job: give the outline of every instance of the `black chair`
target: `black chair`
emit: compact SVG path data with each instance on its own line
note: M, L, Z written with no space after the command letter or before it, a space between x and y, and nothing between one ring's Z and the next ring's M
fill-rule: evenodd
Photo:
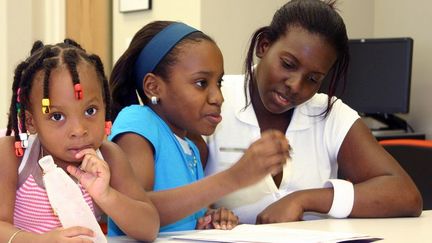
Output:
M432 140L402 139L379 140L379 142L400 164L411 177L417 186L423 198L423 210L432 210Z

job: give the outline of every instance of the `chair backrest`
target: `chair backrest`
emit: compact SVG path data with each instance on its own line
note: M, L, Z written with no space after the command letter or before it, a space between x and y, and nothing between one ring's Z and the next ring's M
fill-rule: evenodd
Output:
M432 140L402 139L379 140L379 142L400 164L411 177L417 186L423 197L423 209L428 210L432 209Z

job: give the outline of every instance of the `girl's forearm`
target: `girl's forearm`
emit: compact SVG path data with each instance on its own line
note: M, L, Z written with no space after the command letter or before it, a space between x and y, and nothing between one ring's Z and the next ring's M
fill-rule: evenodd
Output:
M193 213L204 207L206 207L226 195L240 188L239 184L230 170L226 170L217 174L207 177L197 182L173 189L154 192L149 192L149 197L158 210L162 226L172 223Z
M0 221L0 242L8 242L10 241L14 243L18 243L23 242L21 243L33 241L31 242L36 242L35 239L37 238L37 234L24 231L21 230L17 228L13 225L9 223L4 221Z
M382 175L354 185L354 203L349 217L384 217L407 216L420 216L422 209L422 201L420 195L414 186L409 184L409 180L405 180L399 176L389 175ZM334 193L332 188L322 188L320 189L311 189L294 192L289 197L296 197L300 202L304 210L326 214L332 205Z
M353 217L380 217L413 216L419 216L422 211L422 199L416 187L410 180L406 180L403 175L382 175L358 184L354 185L355 197L354 206L350 216Z
M99 206L107 215L113 219L116 223L128 236L139 240L152 241L156 238L159 231L159 216L154 206L149 203L133 199L124 195L116 190L111 188L109 195L100 200L95 200Z

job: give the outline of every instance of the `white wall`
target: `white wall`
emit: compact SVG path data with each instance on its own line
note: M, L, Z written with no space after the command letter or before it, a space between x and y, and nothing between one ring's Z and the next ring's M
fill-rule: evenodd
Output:
M113 60L113 65L116 61L126 49L131 39L140 28L152 21L159 20L181 21L187 23L192 26L199 29L201 28L200 10L201 2L200 0L153 0L153 5L151 10L147 11L120 13L119 11L118 0L112 0L113 2Z
M15 67L29 52L31 45L32 26L31 19L32 13L31 2L26 0L18 0L12 1L2 0L1 4L0 13L1 18L3 18L0 25L2 29L1 33L0 46L2 59L0 77L2 89L1 87L0 106L0 127L4 128L7 124L7 113L9 109L13 76L13 72Z
M29 55L32 45L35 40L41 40L47 43L58 42L64 38L65 26L64 0L0 0L0 81L1 88L0 91L0 128L6 127L7 123L7 113L9 109L14 70L19 62L23 61Z
M183 3L174 5L175 0L153 0L153 10L146 12L139 12L131 14L119 14L115 8L113 21L114 31L114 60L118 57L125 48L127 40L144 24L154 19L173 19L180 20L199 28L214 38L223 52L225 65L225 73L230 74L241 73L244 59L249 39L254 30L269 23L273 14L287 0L219 0L215 1L197 0L180 1ZM432 2L425 0L408 1L404 0L339 0L337 6L347 26L349 38L360 38L410 36L414 39L414 53L411 98L411 112L404 116L417 131L426 133L428 138L432 138L432 109L428 108L428 104L432 103L432 96L428 93L432 92L432 83L428 81L428 77L432 77L432 70L429 66L432 61L432 33L427 25L432 22Z
M154 20L175 20L182 21L200 29L214 38L217 43L223 52L225 65L225 73L230 74L242 73L243 63L249 39L253 32L258 28L269 24L275 11L287 1L285 0L219 0L215 1L197 0L185 0L181 1L173 0L163 0L153 1L153 10L128 13L119 13L117 1L113 0L113 61L115 62L126 48L132 36L144 25ZM374 6L374 0L345 0L338 3L341 14L344 18L348 27L350 36L358 37L373 36Z
M428 0L417 0L413 1L399 0L375 0L375 9L374 36L379 37L408 36L414 39L413 67L412 72L411 97L410 112L406 117L408 121L414 128L417 132L425 132L428 138L432 139L432 84L431 80L432 76L432 33L430 25L432 22L432 2Z
M0 0L0 59L0 82L1 86L0 91L0 129L6 127L7 122L6 113L8 109L8 101L7 97L9 97L7 90L8 84L7 79L8 81L7 68L8 58L7 60L8 51L6 47L7 39L7 7L6 0Z
M226 74L238 74L242 72L245 58L250 38L254 31L260 27L265 26L269 24L275 11L287 1L285 0L268 0L264 1L260 0L227 0L207 1L203 0L201 8L201 30L215 39L223 54L224 58L224 66Z
M221 49L224 56L225 70L225 74L237 74L242 72L245 58L250 38L254 31L260 27L269 25L275 11L288 1L284 0L268 0L264 1L260 0L220 0L216 1L202 1L201 12L201 30L213 37ZM337 6L341 15L344 19L347 27L349 36L353 38L369 36L373 36L374 8L374 0L346 0L338 2Z
M65 9L65 0L33 0L32 11L33 15L32 20L33 36L32 34L33 39L41 40L45 43L51 44L61 42L64 40L65 36L66 16Z
M374 31L375 12L374 8L374 4L375 0L339 0L337 7L339 10L339 12L344 20L347 30L349 38L353 39L360 38L373 37Z

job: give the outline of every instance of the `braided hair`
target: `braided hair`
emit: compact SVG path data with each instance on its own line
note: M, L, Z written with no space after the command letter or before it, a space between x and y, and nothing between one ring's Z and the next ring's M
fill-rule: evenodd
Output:
M12 88L11 106L10 104L6 136L15 136L15 147L17 156L22 156L23 150L26 146L21 136L27 134L25 110L28 110L31 106L30 99L30 95L35 74L39 71L43 70L44 74L43 81L43 88L42 113L49 113L49 84L51 71L56 68L61 64L65 64L71 75L74 86L76 99L81 99L84 94L80 85L80 80L77 69L77 65L82 61L94 66L98 77L102 83L103 89L102 91L106 109L105 118L106 123L110 124L111 116L111 100L110 93L108 89L108 83L101 60L97 55L87 53L78 43L70 39L65 39L64 42L53 45L45 45L40 41L36 41L33 45L29 57L18 65L14 72L14 78Z

